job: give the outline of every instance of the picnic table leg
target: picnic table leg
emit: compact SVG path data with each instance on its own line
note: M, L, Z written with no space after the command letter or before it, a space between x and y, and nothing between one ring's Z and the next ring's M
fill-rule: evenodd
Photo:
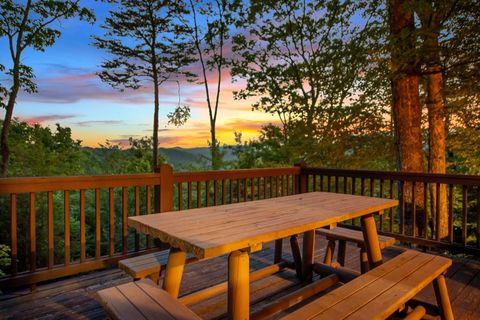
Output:
M171 247L170 250L164 278L162 288L172 296L172 297L177 298L179 293L180 286L184 268L186 260L186 253L176 248Z
M373 214L369 214L361 217L362 230L365 242L365 246L370 266L370 269L372 269L379 265L383 264L383 260L378 237L375 220Z
M454 319L453 313L446 285L445 277L442 275L438 276L433 282L435 294L438 306L440 310L442 320L447 320Z
M235 251L230 254L228 260L228 318L235 320L249 320L249 288L250 284L249 277L249 256L248 252L240 251Z
M303 240L303 247L302 276L303 280L307 282L311 282L313 275L313 271L312 267L314 262L315 238L315 230L311 230L304 233Z

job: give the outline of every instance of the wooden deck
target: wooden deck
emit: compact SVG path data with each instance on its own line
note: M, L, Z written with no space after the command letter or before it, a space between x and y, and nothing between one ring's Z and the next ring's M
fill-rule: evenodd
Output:
M104 311L95 299L95 293L100 289L131 281L130 277L118 269L114 268L82 275L37 286L36 291L32 293L29 289L21 289L14 291L0 294L0 319L102 319L106 318ZM447 274L448 279L447 283L456 319L480 319L480 263L468 260L455 258L453 266L449 270ZM227 256L222 256L211 260L186 266L180 294L184 295L226 280L227 276ZM277 299L301 286L292 270L285 270L280 273L252 283L251 292L252 312L259 310L266 304ZM189 307L204 319L223 319L226 315L226 293ZM267 266L273 259L273 244L264 246L263 251L252 254L251 259L251 271ZM346 265L351 268L359 270L358 247L348 245ZM435 303L433 288L429 287L416 297L420 300ZM323 259L326 242L323 237L317 236L317 259ZM384 257L387 259L399 253L399 248L384 249ZM287 245L288 241L284 241L284 256L291 259L290 249Z

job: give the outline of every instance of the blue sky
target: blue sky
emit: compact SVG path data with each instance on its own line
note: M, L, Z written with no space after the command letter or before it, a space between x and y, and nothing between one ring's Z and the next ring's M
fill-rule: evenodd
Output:
M108 57L107 53L91 46L91 35L102 35L103 31L100 26L108 12L110 5L95 1L80 1L83 5L94 9L97 19L94 25L76 20L61 21L60 26L62 35L52 47L47 48L45 52L37 52L29 49L24 53L22 62L34 68L39 92L31 95L22 93L17 101L13 116L30 123L39 123L54 128L55 122L72 128L74 137L83 141L83 145L94 146L109 140L125 143L129 137L151 136L153 110L151 88L146 88L136 91L119 92L102 83L96 74L100 69L101 62ZM185 147L206 146L209 135L208 116L203 86L194 84L181 83L181 104L191 106L192 117L185 126L178 128L166 125L166 116L178 103L178 85L173 82L168 82L161 86L161 101L160 114L161 120L160 144L165 147L180 146ZM276 122L276 118L260 112L251 112L250 101L234 101L232 91L239 88L241 83L232 84L229 73L225 72L222 83L221 102L219 110L218 135L221 143L234 143L234 131L242 131L243 137L247 139L256 137L260 126L269 122ZM0 52L7 52L6 38L1 38L0 43ZM1 54L0 63L8 67L10 63L7 55Z

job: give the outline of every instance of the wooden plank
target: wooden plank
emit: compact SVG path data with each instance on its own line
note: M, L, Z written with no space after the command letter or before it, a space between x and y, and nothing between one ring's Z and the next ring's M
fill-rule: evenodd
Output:
M127 224L128 212L128 198L127 189L126 187L122 187L122 254L126 254L128 250L128 228Z
M201 319L198 316L182 304L177 300L173 299L170 295L156 287L154 285L151 281L139 281L135 283L151 298L158 303L161 303L162 307L166 310L173 319L184 320L192 319L199 320ZM154 313L152 319L158 319L159 315Z
M127 319L146 319L139 310L133 307L128 299L115 287L113 287L98 292L99 298L103 306L114 319L119 319L124 316Z
M79 213L80 219L80 261L81 263L85 261L86 257L86 224L85 226L86 220L86 211L85 204L86 206L85 194L85 190L81 188L80 193Z

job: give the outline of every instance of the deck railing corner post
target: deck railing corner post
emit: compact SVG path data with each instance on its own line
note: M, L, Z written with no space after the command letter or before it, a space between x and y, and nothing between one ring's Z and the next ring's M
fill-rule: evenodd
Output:
M308 192L308 176L305 172L304 169L307 167L305 162L302 160L299 161L294 163L294 166L300 168L300 170L299 174L295 176L296 181L295 182L295 194L303 193Z
M173 170L171 166L167 164L162 164L154 170L160 174L160 184L155 186L155 193L154 198L155 208L155 212L165 212L173 210Z

